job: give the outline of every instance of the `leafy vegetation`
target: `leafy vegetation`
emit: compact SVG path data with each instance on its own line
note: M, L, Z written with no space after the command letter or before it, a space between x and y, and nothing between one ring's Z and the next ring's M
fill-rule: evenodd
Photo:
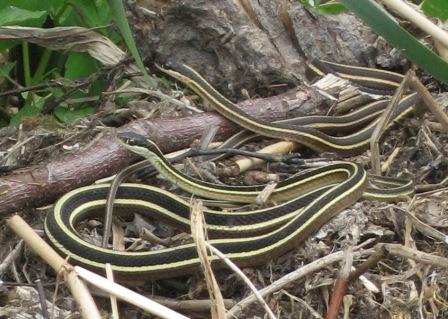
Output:
M324 14L337 14L346 11L345 7L338 1L336 0L300 0L300 1L304 6L317 12L317 13Z
M64 82L82 80L101 70L101 65L87 53L55 51L24 41L0 40L0 91L17 91L13 100L10 94L0 98L0 126L19 124L24 117L39 115L46 107L60 122L72 122L95 111L95 98L103 91L105 84L104 80L98 77L93 78L86 86L76 90L67 88L63 85L49 85L52 81ZM120 33L111 27L114 19L142 70L143 65L134 44L124 13L121 0L2 0L0 4L0 26L15 26L49 28L55 27L76 26L91 28L117 43L121 41ZM40 84L39 90L20 90L24 88L30 88ZM58 104L49 108L53 104Z
M444 21L448 19L448 1L444 0L424 0L422 4L422 8L427 15L429 16L438 18Z
M124 39L124 40L139 68L142 72L144 76L146 81L148 82L150 86L155 87L156 84L154 82L147 73L143 63L137 49L132 36L131 31L127 22L126 16L122 0L108 0L111 8L114 14L116 23Z

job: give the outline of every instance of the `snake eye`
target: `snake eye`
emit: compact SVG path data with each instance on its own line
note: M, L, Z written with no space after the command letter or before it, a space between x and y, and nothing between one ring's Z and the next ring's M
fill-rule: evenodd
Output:
M137 144L135 139L129 138L124 141L129 145L134 146Z

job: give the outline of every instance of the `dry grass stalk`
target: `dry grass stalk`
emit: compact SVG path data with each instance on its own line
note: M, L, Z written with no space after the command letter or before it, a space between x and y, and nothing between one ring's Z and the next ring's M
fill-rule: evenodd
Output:
M260 30L264 30L264 29L259 19L258 18L256 11L254 9L250 0L239 0L238 2L243 9L244 11L250 19Z
M432 255L428 253L423 252L398 244L384 244L384 248L389 254L406 258L411 259L417 262L419 262L437 267L448 269L448 258Z
M285 141L281 141L268 146L258 151L258 153L273 154L288 154L292 152L297 148L297 144L292 142ZM239 174L253 168L264 163L263 159L253 158L241 158L243 159L236 160L235 163L239 169Z
M371 161L374 174L381 175L380 153L379 150L379 141L386 128L390 122L395 111L402 97L407 86L411 76L411 72L408 72L395 92L385 111L381 115L378 123L375 128L374 132L372 134L370 141L371 157Z
M229 259L222 253L217 249L211 245L207 242L204 242L209 250L216 255L233 271L242 279L253 293L257 299L266 311L268 317L272 319L277 319L273 313L267 304L263 299L259 292L246 275ZM234 318L228 316L225 318L229 319Z
M22 249L23 245L23 240L21 240L11 251L4 259L0 265L0 275L5 272L7 271L7 270L14 261L14 260L18 258Z
M423 103L428 110L432 113L439 122L443 131L448 133L448 115L444 112L440 106L434 99L428 90L420 81L417 77L414 71L409 71L411 72L410 85L411 89L415 90L420 98L422 99Z
M206 247L205 230L202 201L193 199L191 206L191 231L197 250L204 274L212 305L211 311L212 319L224 319L226 310L224 304L223 298L217 282L211 268L211 263L208 257L207 249Z
M399 0L381 0L381 2L394 11L402 17L408 20L415 25L433 37L435 41L439 42L439 43L448 48L448 33L428 19L425 15L419 12L409 5L403 1Z
M70 265L61 257L38 235L34 231L20 216L16 215L7 220L7 224L18 236L22 238L29 247L49 264L57 273L61 272L65 279L75 300L77 301L82 317L88 319L100 319L101 316L90 293L85 284L81 281L73 270L73 267Z
M116 283L112 282L105 278L79 266L74 266L74 273L92 285L120 299L138 307L154 315L163 319L187 319L189 318L157 303L152 300L125 287Z
M112 319L119 319L119 315L117 301L116 297L112 295L110 295L109 298L110 298L112 314ZM114 280L113 271L110 263L106 263L106 275L108 280L114 282Z

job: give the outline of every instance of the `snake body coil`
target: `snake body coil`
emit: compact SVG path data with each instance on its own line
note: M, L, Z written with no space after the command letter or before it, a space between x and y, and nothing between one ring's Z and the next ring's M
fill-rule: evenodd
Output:
M205 217L210 234L214 237L223 236L232 238L210 240L210 243L240 265L244 266L257 264L284 253L302 241L341 210L351 205L363 196L389 200L412 192L412 185L386 178L376 178L376 182L392 186L390 191L366 187L367 174L361 166L355 163L338 161L324 167L311 169L301 172L278 184L272 195L272 199L283 203L273 207L246 212L230 213L206 210ZM190 244L155 251L133 252L105 249L85 241L76 233L75 226L79 221L100 214L104 209L109 185L93 185L74 190L66 194L57 202L53 211L46 219L45 232L53 246L79 264L98 270L104 269L106 263L110 263L114 272L124 276L138 276L143 274L155 278L180 275L198 266L199 262L195 246ZM344 155L358 154L367 146L378 116L387 103L382 101L369 104L359 111L339 119L320 117L299 120L295 123L270 123L257 120L249 116L220 94L193 69L185 65L173 64L163 71L186 84L209 102L216 111L250 131L269 137L288 140L303 144L317 151L329 151ZM220 186L195 180L174 169L168 162L154 143L134 134L125 134L121 138L129 149L147 158L155 168L175 184L197 196L251 203L263 187L243 186ZM189 205L179 197L161 189L141 184L123 184L118 191L115 203L117 211L124 214L136 213L159 218L186 228L189 224ZM376 88L383 86L389 88L396 86L403 76L394 73L322 62L325 68L334 68L335 73L365 86L370 83ZM398 119L409 113L416 100L415 93L402 98L394 116ZM326 128L336 127L357 128L361 125L366 126L347 136L341 137L326 134ZM315 74L326 73L313 63L310 68ZM220 263L216 256L210 256L213 263Z

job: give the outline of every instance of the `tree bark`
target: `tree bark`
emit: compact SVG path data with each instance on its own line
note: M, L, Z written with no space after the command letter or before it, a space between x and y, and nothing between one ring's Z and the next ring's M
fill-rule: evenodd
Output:
M112 128L102 133L87 147L74 154L64 156L47 164L37 165L16 171L0 178L0 214L4 214L18 211L28 207L36 207L54 202L61 195L75 188L90 184L99 179L112 175L137 158L117 143L116 133ZM165 152L170 152L190 146L193 141L199 138L208 126L215 126L219 127L217 139L224 139L238 130L238 126L214 112L203 112L195 115L147 121L142 119L133 121L121 127L117 131L133 131L153 139L161 148ZM238 104L249 114L258 118L270 121L296 115L308 113L318 101L319 97L303 87L284 94L263 99L248 100Z
M130 16L140 50L150 64L156 59L164 61L169 58L191 65L226 96L240 98L242 89L247 90L250 94L271 95L273 91L293 86L304 82L304 72L307 61L316 58L351 64L374 65L380 55L390 55L391 48L378 40L378 36L351 14L347 13L335 15L319 15L308 10L297 0L257 0L178 0L166 1L140 0L131 10ZM156 15L144 14L151 10Z

